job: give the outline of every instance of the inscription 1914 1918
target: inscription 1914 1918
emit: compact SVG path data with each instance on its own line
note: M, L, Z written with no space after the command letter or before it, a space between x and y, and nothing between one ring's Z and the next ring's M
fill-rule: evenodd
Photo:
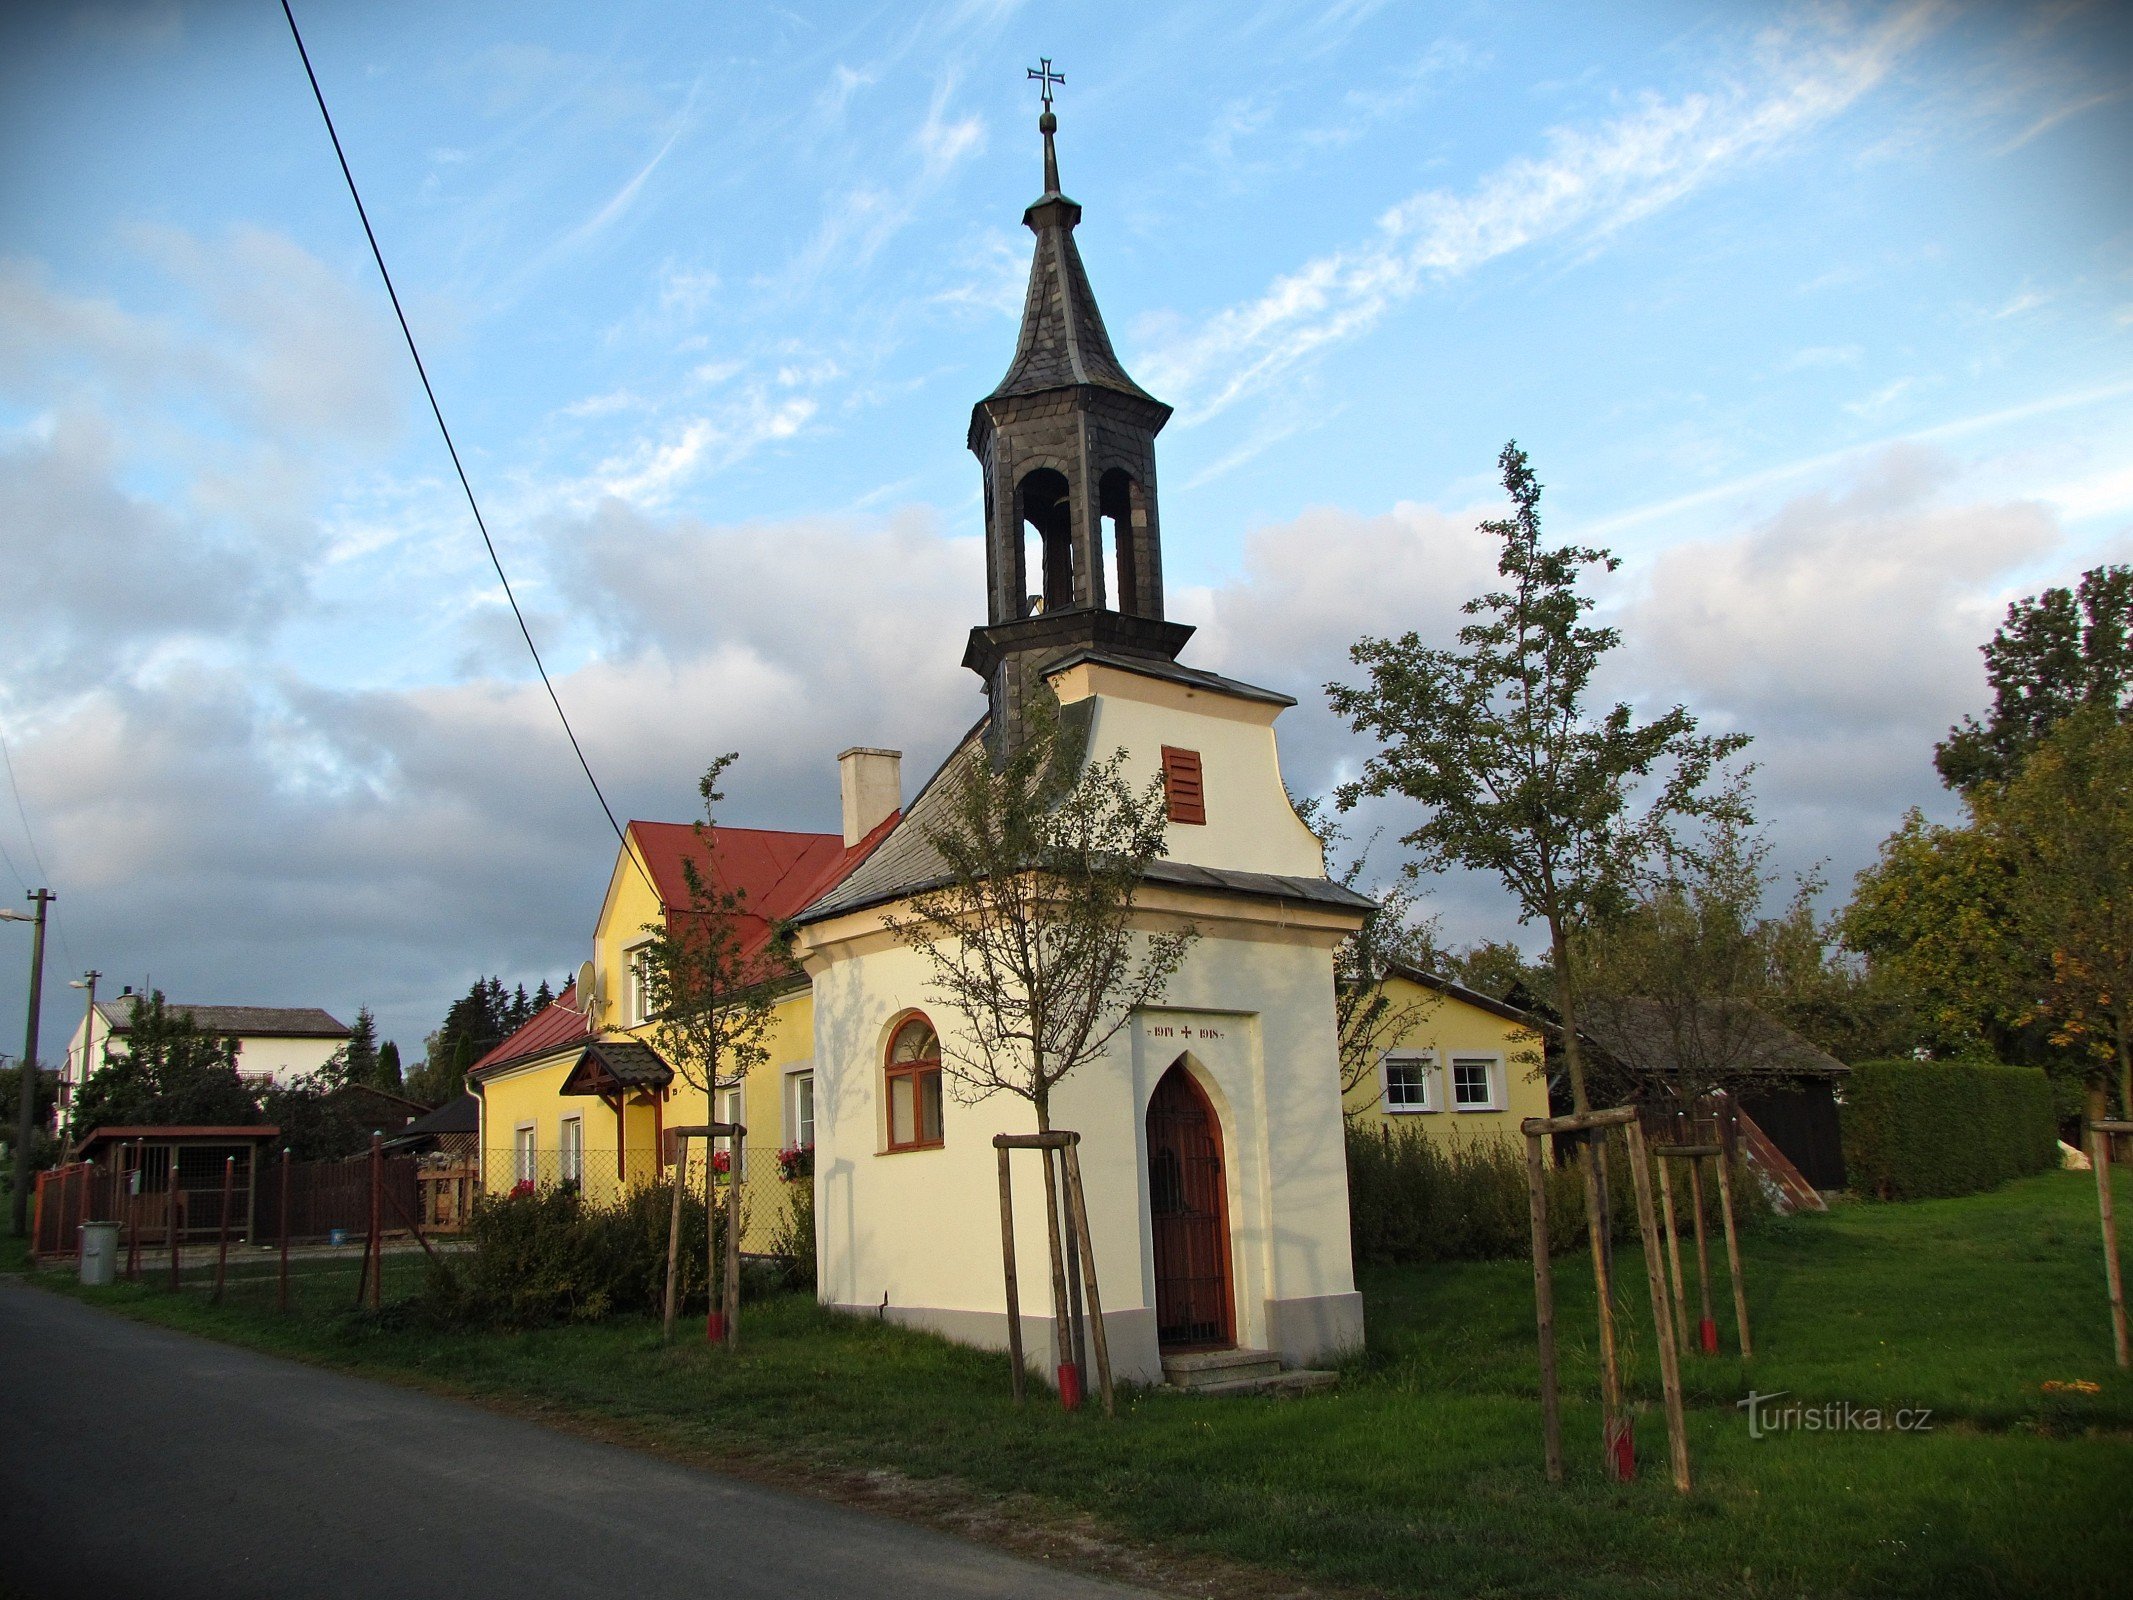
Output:
M1147 1028L1148 1036L1155 1038L1195 1039L1209 1041L1224 1039L1225 1035L1221 1030L1184 1024L1175 1025L1165 1024L1152 1024Z

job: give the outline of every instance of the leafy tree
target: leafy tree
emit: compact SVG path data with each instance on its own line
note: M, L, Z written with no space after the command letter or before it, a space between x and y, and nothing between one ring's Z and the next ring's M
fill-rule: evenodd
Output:
M236 1071L237 1040L201 1031L190 1011L171 1012L160 991L134 999L129 1033L107 1046L104 1062L87 1076L76 1097L73 1126L82 1133L101 1126L146 1125L241 1125L262 1121L257 1090Z
M1166 852L1167 806L1160 776L1137 790L1125 776L1125 750L1093 762L1047 687L1039 683L1025 698L1024 739L1000 761L970 758L953 777L941 820L927 836L944 863L945 885L914 896L884 921L896 939L926 958L937 1001L961 1014L968 1026L941 1033L943 1072L966 1105L1003 1091L1031 1102L1040 1131L1051 1129L1051 1092L1079 1067L1099 1057L1135 1009L1158 1000L1198 934L1192 927L1150 932L1135 927L1134 901L1151 864Z
M1745 735L1705 736L1681 705L1642 725L1626 703L1595 711L1588 704L1592 676L1620 633L1581 621L1594 602L1578 588L1585 568L1614 571L1618 560L1605 550L1542 544L1539 483L1514 441L1498 459L1514 516L1481 525L1502 544L1498 568L1507 586L1467 602L1456 649L1428 646L1413 631L1397 639L1362 638L1350 653L1371 676L1367 687L1327 686L1334 710L1381 743L1359 778L1337 791L1343 809L1368 796L1401 795L1425 807L1425 819L1403 839L1415 853L1410 872L1439 871L1457 865L1494 873L1518 901L1522 920L1539 919L1548 929L1555 1004L1563 1022L1564 1057L1576 1110L1589 1110L1570 945L1574 929L1617 905L1630 868L1665 842L1676 819L1739 816L1738 791L1705 787L1717 766L1748 743Z
M1877 863L1858 874L1853 899L1836 921L1845 946L1865 957L1878 982L1905 997L1913 1018L1917 1046L1938 1057L2013 1059L2024 1018L2045 974L2021 933L2016 865L1996 832L1976 825L1948 826L1928 822L1915 808L1881 848Z
M33 1077L38 1111L34 1127L30 1158L33 1169L48 1167L57 1159L58 1145L51 1132L51 1109L56 1100L59 1074L56 1069L41 1066ZM11 1146L16 1128L23 1073L19 1064L0 1067L0 1138Z
M1574 942L1587 1027L1607 1047L1622 1097L1668 1095L1686 1104L1716 1091L1737 1089L1766 1071L1786 1037L1773 1026L1801 965L1822 959L1810 907L1820 883L1813 875L1801 879L1783 917L1766 917L1762 909L1777 876L1766 869L1770 847L1765 837L1739 818L1748 810L1744 793L1731 814L1716 818L1693 853L1666 842L1634 875L1630 902L1604 922L1587 927Z
M1976 807L2019 886L2012 910L2017 937L2043 976L2024 1017L2045 1021L2053 1044L2075 1051L2093 1081L2115 1075L2123 1107L2133 1108L2133 727L2108 706L2096 705L2070 714L2035 748L2002 793L1979 796Z
M1441 971L1470 990L1509 1004L1525 1007L1549 1006L1547 998L1552 982L1552 970L1546 962L1535 962L1514 942L1499 940L1482 940L1440 956Z
M1404 881L1378 893L1360 928L1336 946L1334 961L1337 1036L1344 1115L1353 1119L1366 1113L1383 1093L1376 1066L1383 1053L1418 1026L1441 1002L1432 992L1406 993L1393 985L1396 968L1434 972L1440 967L1436 918L1421 915L1419 895L1411 883ZM1324 817L1320 799L1293 801L1299 816L1320 835L1327 851L1329 876L1352 890L1362 879L1374 835L1341 867L1333 864L1333 847L1346 839L1345 829ZM1368 1097L1356 1092L1373 1085Z
M2011 605L2001 627L1983 648L1994 705L1983 721L1968 717L1936 748L1935 763L1949 787L1966 790L2009 783L2027 757L2063 719L2082 708L2102 708L2122 718L2133 716L2133 565L2105 565L2086 572L2073 589L2055 587Z

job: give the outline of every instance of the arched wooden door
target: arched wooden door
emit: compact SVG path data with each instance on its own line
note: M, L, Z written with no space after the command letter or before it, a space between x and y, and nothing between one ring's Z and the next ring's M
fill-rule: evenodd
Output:
M1147 1115L1150 1201L1159 1345L1167 1348L1232 1346L1234 1339L1226 1184L1220 1128L1208 1099L1180 1061L1169 1069L1154 1091Z

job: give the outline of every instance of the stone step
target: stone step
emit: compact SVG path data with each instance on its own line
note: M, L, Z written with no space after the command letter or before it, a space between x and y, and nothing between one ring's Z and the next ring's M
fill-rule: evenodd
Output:
M1167 1355L1162 1359L1166 1381L1174 1387L1200 1389L1212 1384L1257 1379L1278 1375L1283 1370L1280 1358L1270 1351L1246 1349L1228 1349Z
M1293 1369L1266 1375L1196 1384L1179 1392L1208 1397L1247 1395L1288 1396L1330 1389L1338 1384L1338 1374L1330 1370Z

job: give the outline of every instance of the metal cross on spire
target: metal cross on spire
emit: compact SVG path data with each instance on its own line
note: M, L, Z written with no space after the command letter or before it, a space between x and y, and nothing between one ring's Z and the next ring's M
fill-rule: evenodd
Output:
M1063 85L1066 80L1063 75L1052 71L1052 58L1041 58L1040 68L1027 69L1026 78L1040 82L1042 100L1045 111L1050 112L1052 108L1053 90L1056 85Z
M1040 83L1044 109L1038 122L1044 143L1045 194L1055 194L1060 192L1054 138L1057 121L1052 109L1053 88L1065 82L1064 75L1053 71L1051 58L1041 58L1040 68L1028 69L1025 76Z

